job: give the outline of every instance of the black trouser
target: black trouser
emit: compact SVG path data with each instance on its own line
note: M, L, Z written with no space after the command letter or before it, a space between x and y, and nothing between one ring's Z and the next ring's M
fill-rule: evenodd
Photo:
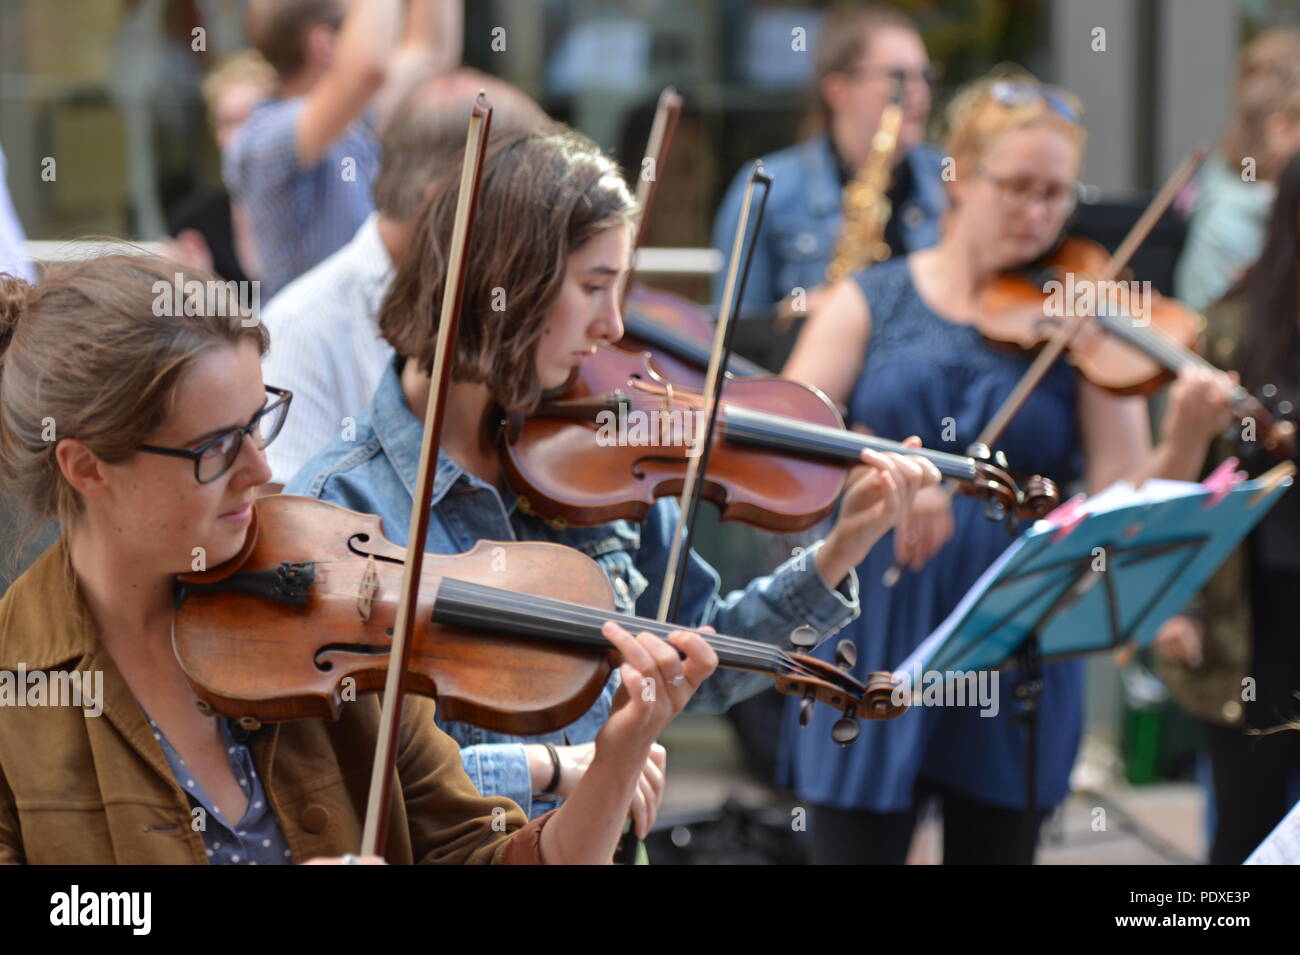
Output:
M1238 728L1206 725L1205 730L1211 765L1216 806L1216 822L1209 858L1211 864L1235 865L1241 863L1281 820L1291 806L1287 798L1287 777L1300 769L1300 732L1289 730L1266 736L1248 736ZM1251 674L1255 679L1256 700L1246 702L1246 726L1262 730L1296 719L1300 706L1294 695L1300 683L1300 629L1293 610L1295 596L1300 593L1300 573L1261 569L1256 566L1250 574L1253 635Z
M939 801L943 820L943 861L944 865L1032 864L1034 851L1025 844L1024 814L1019 810L984 803L942 785L923 779L916 785L912 809L889 813L838 809L813 804L809 817L809 829L812 839L810 862L814 864L868 864L897 865L905 863L920 807L930 798ZM1033 821L1034 844L1048 812L1038 810Z

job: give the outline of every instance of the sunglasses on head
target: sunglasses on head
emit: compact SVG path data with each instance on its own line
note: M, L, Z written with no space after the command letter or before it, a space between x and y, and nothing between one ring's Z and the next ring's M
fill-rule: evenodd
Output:
M1069 122L1077 124L1080 120L1080 110L1071 94L1059 88L1045 85L1033 80L1015 79L1002 79L994 82L988 87L988 96L1001 105L1011 108L1024 108L1040 101L1046 102L1049 108L1058 115Z

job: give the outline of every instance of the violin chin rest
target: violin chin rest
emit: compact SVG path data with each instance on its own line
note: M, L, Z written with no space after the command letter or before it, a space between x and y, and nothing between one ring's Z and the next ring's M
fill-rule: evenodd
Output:
M239 552L229 559L214 567L199 571L190 572L178 575L178 580L184 584L209 585L221 582L236 573L245 563L253 552L258 540L259 507L258 502L254 502L251 518L244 542Z

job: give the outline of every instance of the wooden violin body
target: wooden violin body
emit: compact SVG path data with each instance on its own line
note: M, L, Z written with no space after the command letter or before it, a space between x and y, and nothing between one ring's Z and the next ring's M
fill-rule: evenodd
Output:
M579 377L564 399L525 419L503 444L502 458L508 480L526 511L570 524L591 525L618 519L641 521L659 497L680 494L688 455L698 452L698 439L703 431L697 402L679 400L697 395L685 386L667 385L647 353L637 356L615 349L603 349L581 366ZM739 520L774 531L793 532L813 526L832 510L844 487L845 469L838 463L770 453L767 449L727 444L725 454L715 448L701 494L722 509L722 520ZM724 387L727 402L834 427L843 427L838 412L822 394L785 378L733 379ZM603 403L613 393L628 397L627 403ZM639 384L648 390L636 395Z
M277 494L257 500L250 546L220 568L181 577L185 590L175 618L174 650L204 709L248 725L305 718L333 719L355 694L383 689L406 550L384 538L380 519L311 498ZM597 563L571 547L541 542L480 542L471 552L455 555L425 555L406 689L438 699L442 716L503 733L533 735L559 730L591 709L617 662L600 628L607 619L662 635L677 627L616 613L610 583ZM892 700L892 674L872 674L865 684L823 660L734 637L701 633L715 648L722 666L769 674L779 690L833 706L852 718L886 719L903 712Z
M1098 282L1110 262L1104 249L1089 240L1068 238L1041 268L1001 277L985 294L978 329L990 342L1033 352L1050 340L1071 314L1090 314L1092 327L1073 337L1067 346L1072 363L1090 382L1119 395L1148 395L1174 378L1184 365L1211 367L1196 352L1204 326L1203 318L1176 301L1130 281ZM1227 396L1238 421L1252 421L1266 450L1286 461L1296 455L1296 435L1293 423L1275 418L1259 399L1237 384ZM1062 311L1059 305L1067 302L1075 311ZM1054 297L1058 307L1048 308Z
M259 499L256 541L237 574L209 586L190 587L177 613L174 646L187 676L213 710L227 716L269 722L313 717L335 719L348 692L378 691L384 684L405 550L384 537L380 519L309 498L279 495ZM464 627L433 617L447 580L501 583L508 574L511 592L563 600L612 611L614 604L608 580L598 566L577 551L556 544L480 542L472 551L454 556L426 554L422 573L418 620L408 677L408 690L437 698L444 717L519 735L549 732L573 722L594 703L610 674L608 655Z
M1102 334L1088 333L1078 335L1068 345L1071 361L1088 380L1113 393L1124 395L1148 395L1166 383L1177 373L1158 357L1137 347L1123 336L1124 328L1151 329L1184 350L1195 346L1203 324L1199 315L1174 300L1160 295L1145 285L1124 279L1108 282L1100 281L1110 257L1103 248L1087 239L1067 238L1041 267L1005 274L985 293L977 327L989 342L1033 352L1051 339L1076 308L1090 311Z
M663 378L647 353L637 357L609 347L583 363L564 398L546 403L526 419L508 421L503 428L501 456L506 475L524 510L558 523L588 525L619 519L641 520L659 497L680 493L686 463L700 446L690 441L704 430L690 425L702 404L698 392ZM1021 490L1003 468L989 462L902 445L845 429L840 414L822 392L791 380L773 376L728 380L723 388L722 407L701 495L721 508L723 520L740 520L770 531L787 533L810 528L830 513L843 490L848 466L858 464L863 447L927 457L965 493L986 499L995 518L1042 516L1060 501L1056 487L1047 479L1032 477Z

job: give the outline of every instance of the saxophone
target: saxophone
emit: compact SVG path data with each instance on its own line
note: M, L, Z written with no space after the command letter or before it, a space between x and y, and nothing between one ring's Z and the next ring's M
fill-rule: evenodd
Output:
M903 98L905 75L897 76L895 91L890 103L883 110L877 130L872 138L871 151L854 180L845 187L843 193L843 223L835 251L826 274L827 285L833 283L853 273L890 257L890 248L883 235L891 214L891 204L886 195L890 183L892 163L903 118Z

